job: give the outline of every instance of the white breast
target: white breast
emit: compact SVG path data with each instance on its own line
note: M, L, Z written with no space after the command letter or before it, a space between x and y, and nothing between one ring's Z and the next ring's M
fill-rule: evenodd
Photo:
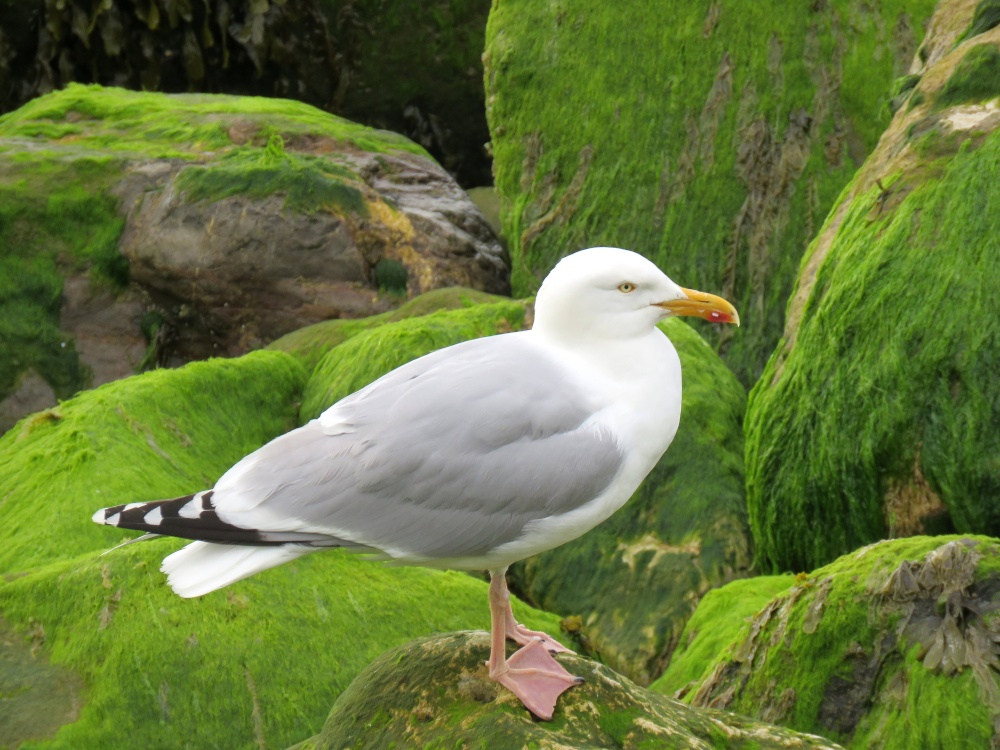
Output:
M614 435L626 458L622 468L608 487L591 501L570 512L531 521L517 540L501 545L481 560L451 561L457 567L496 569L563 544L582 535L609 517L629 499L666 450L678 429L681 406L681 371L679 359L673 346L662 332L655 328L649 339L624 351L589 352L582 358L574 354L566 354L567 376L590 394L595 410L593 423Z

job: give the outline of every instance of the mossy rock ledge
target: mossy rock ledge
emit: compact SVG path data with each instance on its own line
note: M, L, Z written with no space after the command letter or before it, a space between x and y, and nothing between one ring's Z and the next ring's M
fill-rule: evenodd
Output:
M559 257L582 244L623 246L649 256L680 284L723 295L735 304L744 322L744 328L698 326L746 386L753 384L781 336L785 303L794 285L802 255L832 205L890 122L885 103L892 80L908 72L935 0L891 0L863 6L852 0L807 3L666 1L625 7L596 0L568 4L508 0L493 4L487 28L485 60L487 108L505 234L511 246L514 294L530 294Z
M557 749L594 750L606 748L718 749L725 748L838 748L820 737L802 734L720 711L696 709L638 686L599 663L577 656L561 655L558 660L573 674L586 678L584 683L561 695L552 722L538 722L513 695L490 680L484 663L489 653L489 635L484 632L457 632L422 638L383 654L359 675L336 701L321 733L297 745L292 750L377 750L393 748L463 748L488 750Z
M0 348L13 353L0 364L0 399L15 396L0 413L0 429L25 413L53 405L77 391L159 365L174 365L211 356L243 354L302 326L334 318L352 318L381 313L429 289L459 285L499 294L509 293L508 257L483 216L456 183L420 146L397 134L364 127L295 101L218 95L166 95L75 84L32 101L0 118L0 240L6 251L0 261Z
M796 289L790 301L784 337L750 395L746 421L747 502L759 561L764 571L806 571L879 539L921 534L964 533L1000 535L1000 385L1000 327L995 300L1000 268L1000 193L995 189L1000 168L1000 26L966 38L922 69L879 144L840 199L805 256ZM972 24L973 3L945 2L937 12L949 29L964 29Z
M732 622L721 627L734 637L720 648L710 626L694 634L687 651L702 656L678 681L657 683L658 690L680 689L677 694L692 705L726 709L805 732L816 732L856 750L942 750L997 747L1000 742L1000 540L986 537L914 537L880 542L853 552L807 575L766 578L759 590L750 590L748 600L760 610L750 618L739 618L739 632L733 635ZM741 597L754 579L714 592L730 604L728 611L740 613ZM757 594L770 586L785 589L763 604ZM708 624L697 612L692 621ZM713 642L718 653L708 656Z

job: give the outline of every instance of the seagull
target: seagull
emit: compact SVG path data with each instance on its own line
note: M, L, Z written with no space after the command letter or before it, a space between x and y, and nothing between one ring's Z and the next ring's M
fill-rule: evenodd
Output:
M548 274L537 293L533 329L462 342L409 362L335 404L307 424L277 438L239 461L210 489L173 499L125 504L99 510L92 517L97 523L146 532L142 539L164 535L196 540L165 558L161 568L174 592L183 597L201 596L272 567L324 549L341 548L394 564L488 571L491 624L490 678L511 690L537 718L551 720L559 695L583 680L568 673L551 655L570 651L548 635L519 625L512 612L505 576L510 564L570 541L605 520L628 500L671 443L680 421L681 369L676 350L656 324L670 316L696 316L715 322L740 324L736 309L720 297L680 287L644 256L619 248L597 247L567 255ZM521 647L507 659L506 639Z

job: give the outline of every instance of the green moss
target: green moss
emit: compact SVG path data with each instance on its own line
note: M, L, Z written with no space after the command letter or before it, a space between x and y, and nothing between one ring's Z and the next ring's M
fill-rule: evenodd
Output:
M487 585L462 573L386 567L337 551L319 553L263 573L196 600L184 600L171 592L158 568L162 557L180 546L180 540L157 540L99 556L95 552L41 567L0 586L0 611L25 639L32 639L53 664L73 671L87 683L86 697L77 720L63 727L53 740L30 744L32 748L260 747L286 747L319 731L334 700L360 670L385 650L431 632L488 628ZM516 614L537 628L558 632L557 619L515 603ZM81 511L77 523L89 524L89 514Z
M300 417L302 423L316 417L332 404L406 362L428 353L462 341L521 328L524 320L525 303L511 300L456 310L444 310L417 318L410 318L383 325L363 333L358 333L326 354L316 367L305 389Z
M726 360L745 385L753 384L782 333L784 305L791 291L803 251L865 154L873 149L890 117L882 106L891 83L910 64L909 52L893 53L897 40L918 43L934 0L880 2L863 13L849 0L813 4L660 2L627 8L598 1L570 4L516 0L494 4L487 29L486 59L487 106L504 227L511 251L514 295L530 295L560 256L583 247L610 243L646 254L682 285L731 296L746 325L737 333L704 327L697 329L723 349ZM811 117L801 153L796 146L781 150L804 113Z
M191 166L181 171L177 179L178 188L186 193L190 201L217 201L237 194L259 199L276 194L284 195L284 208L304 213L312 213L322 208L343 215L354 215L362 219L368 215L368 209L356 177L346 169L322 158L248 147L235 150L209 166Z
M999 710L997 677L983 660L994 656L974 653L980 647L967 645L971 627L983 627L979 614L990 610L1000 568L1000 548L994 538L956 537L918 537L881 543L843 557L818 570L770 602L732 642L695 699L697 705L718 701L715 705L753 717L769 716L771 720L799 731L820 733L857 750L874 747L898 750L913 748L988 747L993 733L993 717ZM948 629L946 609L934 600L942 589L952 597L951 613L961 600L977 611L958 621L949 650L960 662L968 656L971 663L952 673L928 665L924 659L938 631ZM900 567L911 570L917 581L894 589Z
M942 502L959 532L1000 534L1000 392L996 372L1000 332L994 324L994 279L1000 277L999 225L1000 203L992 184L1000 165L1000 132L964 144L952 158L916 166L892 185L905 199L872 219L878 189L854 199L819 270L791 351L777 353L751 394L746 425L747 487L750 522L764 570L806 570L889 534L886 494L909 486Z
M896 79L891 86L889 93L888 109L890 114L894 115L912 95L913 90L920 81L922 76L913 74L901 77Z
M4 523L0 535L0 574L24 571L50 561L64 559L108 547L123 536L118 530L89 523L90 515L99 508L120 503L177 496L209 487L238 459L294 425L297 403L306 375L294 358L280 352L259 352L235 360L209 360L174 370L160 370L112 383L84 393L54 409L24 419L0 440L0 495L3 499Z
M749 620L777 595L791 587L795 582L795 577L789 575L756 577L734 581L705 594L685 626L677 648L672 655L666 672L651 685L651 689L667 694L685 691L688 701L694 696L689 687L701 684L727 646L739 637L745 637Z
M1000 96L1000 51L995 44L980 44L971 47L956 66L935 100L935 108L941 108L964 103L984 101Z
M63 276L69 273L89 273L92 282L119 291L128 281L128 263L117 251L117 241L124 223L116 212L116 200L106 192L114 174L121 166L113 160L90 160L62 165L42 154L31 164L7 164L0 171L0 302L0 349L8 354L0 358L0 400L15 387L22 373L32 370L38 373L60 398L67 398L90 383L91 373L80 362L72 339L59 329Z
M202 94L170 95L90 85L71 84L64 89L32 100L16 111L0 116L0 138L23 138L46 141L64 130L62 138L46 147L55 150L88 148L104 152L192 159L202 154L231 147L230 128L238 123L265 144L273 133L280 133L286 143L296 144L304 136L324 136L369 152L401 151L424 154L423 149L402 136L361 126L300 102L290 100Z
M603 523L580 538L513 566L510 577L513 586L536 606L565 615L581 616L584 636L603 661L641 684L650 684L662 671L702 593L748 570L751 556L744 507L742 453L742 423L746 395L737 380L701 337L682 321L672 318L662 326L680 355L684 377L681 424L672 445L627 504Z

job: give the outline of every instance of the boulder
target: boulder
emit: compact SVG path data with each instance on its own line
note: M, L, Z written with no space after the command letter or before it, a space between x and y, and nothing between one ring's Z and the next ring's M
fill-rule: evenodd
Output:
M481 632L457 632L423 638L386 653L364 670L335 702L322 732L290 750L377 750L399 747L485 747L495 750L530 748L592 750L614 747L629 750L641 748L837 748L820 737L800 734L724 712L696 709L644 689L601 664L582 657L563 655L558 660L573 674L585 677L585 682L561 695L552 722L536 722L513 695L489 680L484 662L489 652L489 635Z
M411 299L392 310L376 315L355 319L336 319L313 324L287 334L267 345L266 349L284 351L298 358L308 372L312 373L325 354L354 336L379 326L413 317L425 316L438 311L460 309L480 305L498 303L509 303L509 299L463 287L449 287L427 292Z
M996 615L1000 607L1000 542L990 537L915 537L880 542L844 556L806 576L768 602L717 655L712 666L698 677L685 698L693 705L730 710L801 731L819 733L856 750L921 748L932 750L960 747L995 747L1000 740L1000 625ZM703 650L699 640L715 638L708 628L694 638L691 648Z
M746 426L747 490L750 520L763 569L805 571L859 546L882 538L954 531L1000 535L1000 381L995 376L1000 344L994 300L1000 263L996 218L1000 213L1000 196L995 188L1000 155L1000 27L969 36L921 70L876 149L841 197L804 259L782 341L750 396ZM942 3L933 28L974 29L972 2Z
M162 538L107 553L87 553L38 567L0 584L0 611L20 648L14 659L0 661L0 686L22 687L15 697L29 705L46 702L59 713L13 740L13 747L42 728L52 737L32 748L269 747L286 747L320 732L331 704L361 670L384 651L426 634L489 627L487 584L462 573L381 566L340 551L326 551L265 572L198 599L185 600L172 593L158 569L162 558L184 542ZM515 612L533 627L558 633L558 619L514 602ZM19 664L31 659L32 650L58 673L28 680ZM75 515L78 526L92 525L86 508ZM52 695L54 682L64 695Z
M12 308L0 335L15 356L0 368L0 395L12 393L23 373L33 368L60 398L134 371L218 355L237 356L306 325L328 319L379 314L429 289L460 285L495 293L509 292L506 254L480 213L456 184L420 147L392 133L372 130L290 101L198 95L170 96L75 85L36 100L0 119L0 146L19 155L0 166L0 196L7 197L1 229L11 250L0 268L12 288L2 304Z
M554 263L574 246L608 244L643 252L684 285L721 294L734 303L745 322L742 329L698 327L748 387L755 381L783 331L784 311L803 253L834 201L875 145L890 116L881 110L892 80L908 71L935 0L866 4L845 0L798 3L657 2L624 8L596 0L567 5L515 0L493 4L487 30L486 54L487 113L495 159L496 186L502 200L505 231L513 257L514 294L531 294Z

